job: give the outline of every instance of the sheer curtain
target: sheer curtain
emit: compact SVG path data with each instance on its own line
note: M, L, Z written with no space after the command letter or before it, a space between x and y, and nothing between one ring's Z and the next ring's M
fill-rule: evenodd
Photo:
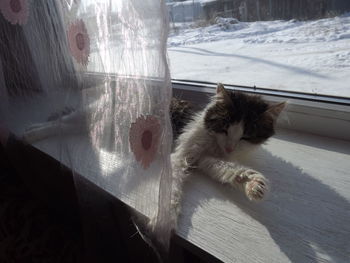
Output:
M35 146L53 156L74 171L151 219L152 229L161 243L167 247L171 228L169 212L171 185L171 175L170 156L172 137L168 109L171 95L170 78L166 55L166 42L168 31L167 13L165 3L158 0L64 0L50 1L2 0L0 5L1 11L0 24L1 53L0 74L0 126L20 136L33 125L51 120L61 121L62 127L57 130L55 135L35 143ZM88 194L78 180L76 184L82 207L87 206L91 209L99 207L100 203ZM63 128L65 115L78 112L74 130L68 133Z

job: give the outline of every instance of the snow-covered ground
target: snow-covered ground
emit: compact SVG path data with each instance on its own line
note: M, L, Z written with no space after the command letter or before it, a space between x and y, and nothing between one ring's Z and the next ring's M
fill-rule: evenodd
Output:
M168 41L170 64L172 78L181 79L210 81L278 89L350 97L350 13L338 17L311 21L295 21L234 22L229 19L219 19L216 24L198 28L193 28L188 24L180 24L177 33L171 32Z

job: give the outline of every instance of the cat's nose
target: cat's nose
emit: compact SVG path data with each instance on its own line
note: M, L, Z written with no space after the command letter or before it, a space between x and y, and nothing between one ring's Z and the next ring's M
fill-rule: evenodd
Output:
M229 153L233 152L234 148L229 146L226 146L225 149L226 152Z

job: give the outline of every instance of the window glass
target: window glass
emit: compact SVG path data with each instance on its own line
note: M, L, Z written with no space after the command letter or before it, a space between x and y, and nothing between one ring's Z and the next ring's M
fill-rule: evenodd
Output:
M185 1L167 0L171 28L168 43L168 49L172 78L190 80L216 82L239 85L253 86L272 89L296 91L337 96L350 97L350 1L346 0L214 0L193 0Z

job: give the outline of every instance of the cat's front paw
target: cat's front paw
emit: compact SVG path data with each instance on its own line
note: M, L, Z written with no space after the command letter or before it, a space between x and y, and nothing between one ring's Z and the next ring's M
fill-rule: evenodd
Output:
M269 190L268 183L267 179L261 174L253 170L248 170L240 176L236 178L236 182L241 183L243 187L243 190L248 199L252 201L260 201L265 198Z
M31 144L37 141L38 140L37 136L38 138L36 131L35 133L35 129L31 129L33 130L28 130L23 133L21 139L25 142Z
M45 130L46 124L44 123L36 123L38 124L34 124L26 128L26 129L22 135L22 140L30 144L34 143L42 139L43 137L43 131Z

